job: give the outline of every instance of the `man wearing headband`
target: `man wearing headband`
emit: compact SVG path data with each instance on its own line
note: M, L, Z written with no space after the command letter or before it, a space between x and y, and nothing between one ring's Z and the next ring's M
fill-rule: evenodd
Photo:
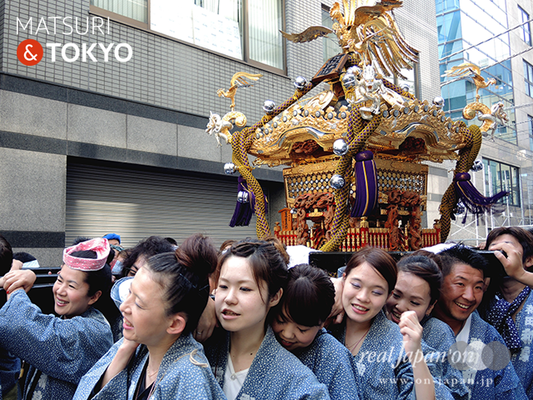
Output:
M107 239L97 238L77 244L64 250L62 267L52 289L54 298L54 310L58 316L43 314L39 308L31 302L25 291L30 289L35 280L35 274L30 270L12 271L5 275L4 288L8 294L8 301L0 310L0 342L5 349L22 359L28 364L23 377L19 381L19 398L26 399L38 398L45 399L64 400L71 399L81 378L113 344L112 334L109 324L102 313L93 307L98 300L108 295L111 282L111 273L106 261L110 249Z

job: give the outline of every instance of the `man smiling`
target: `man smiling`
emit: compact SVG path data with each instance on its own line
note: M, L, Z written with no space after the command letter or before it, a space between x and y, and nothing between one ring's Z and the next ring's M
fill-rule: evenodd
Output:
M457 336L464 326L474 310L476 310L482 300L485 286L485 271L489 268L484 258L474 251L464 246L455 246L439 254L442 261L442 266L444 279L439 300L434 311L435 316L448 324Z
M469 399L527 399L526 395L522 386L510 361L510 357L503 340L496 329L482 319L476 310L482 300L489 266L485 258L475 251L465 246L457 245L439 253L444 278L440 297L433 311L433 315L445 322L451 327L456 336L456 348L451 350L450 358L454 367L462 371L464 380L469 392Z

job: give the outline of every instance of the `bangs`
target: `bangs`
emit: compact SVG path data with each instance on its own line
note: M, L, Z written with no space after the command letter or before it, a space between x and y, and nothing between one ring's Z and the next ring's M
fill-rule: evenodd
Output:
M309 297L295 297L291 299L287 298L283 308L289 318L293 320L296 324L311 327L319 325L323 322L317 315L316 310L318 305L316 300Z
M324 299L323 296L317 295L317 291L312 282L304 277L301 277L295 280L290 280L284 295L282 310L286 313L289 318L293 320L296 324L311 327L319 325L325 322L331 311L334 300L334 292L330 299Z

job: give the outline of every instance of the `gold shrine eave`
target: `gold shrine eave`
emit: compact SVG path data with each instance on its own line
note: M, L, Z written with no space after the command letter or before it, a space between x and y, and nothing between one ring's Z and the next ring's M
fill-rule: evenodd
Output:
M254 133L253 143L248 152L257 158L253 164L275 166L284 164L291 165L303 162L303 158L292 151L295 144L312 140L322 148L316 154L306 155L307 162L331 158L333 144L337 139L346 137L349 111L347 105L340 105L331 91L325 91L307 100L303 100L295 104ZM368 143L368 148L383 155L415 162L426 160L436 162L458 158L457 151L465 146L464 139L458 131L458 126L435 105L430 105L426 100L422 102L416 99L410 101L406 107L395 106L391 107L382 103L380 110L382 117L381 123L370 137ZM407 138L421 139L425 142L415 149L402 145Z

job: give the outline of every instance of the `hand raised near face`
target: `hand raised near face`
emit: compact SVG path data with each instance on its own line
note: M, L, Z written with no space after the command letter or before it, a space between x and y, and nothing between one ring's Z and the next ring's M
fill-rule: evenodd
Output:
M406 311L402 313L399 324L400 331L403 336L403 342L405 351L409 358L414 357L417 350L421 351L421 341L422 337L423 329L418 320L417 315L415 311Z

